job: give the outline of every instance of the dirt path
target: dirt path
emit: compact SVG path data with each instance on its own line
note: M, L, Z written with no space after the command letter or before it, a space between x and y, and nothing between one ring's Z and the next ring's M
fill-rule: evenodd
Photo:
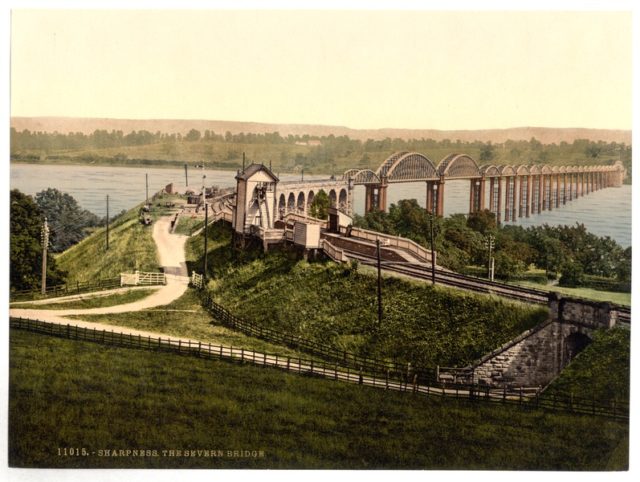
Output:
M22 305L47 305L63 303L80 300L85 300L104 297L132 291L155 289L161 289L157 286L153 285L151 286L127 286L120 288L116 288L102 291L88 292L72 295L53 298L46 298L37 300L19 301L11 302L10 304L18 309Z
M184 246L188 236L169 234L171 217L163 217L154 224L152 235L158 249L160 263L166 274L167 284L146 298L130 303L102 308L59 310L24 309L14 308L10 309L10 316L37 319L59 323L71 323L77 321L64 318L65 315L89 315L132 312L169 304L183 295L187 289L189 281L185 257Z

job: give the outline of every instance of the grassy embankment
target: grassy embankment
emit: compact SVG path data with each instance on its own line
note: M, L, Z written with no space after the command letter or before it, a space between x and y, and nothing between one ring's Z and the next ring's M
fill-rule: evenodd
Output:
M12 330L10 349L9 463L13 466L40 467L289 468L391 468L551 470L624 470L628 465L628 424L589 417L522 410L517 407L420 397L293 375L274 370L167 354L108 347L85 342L72 341ZM139 449L158 450L158 457L98 457L100 450ZM225 457L162 457L162 450L222 450ZM226 457L226 450L264 451L263 459ZM58 448L86 448L88 456L58 456Z
M436 365L447 366L465 365L548 317L547 310L483 295L475 295L447 288L433 287L426 283L383 276L383 320L380 327L377 321L376 277L369 274L330 262L308 263L282 253L260 254L246 252L234 254L229 246L230 230L218 224L210 228L209 255L209 291L215 300L241 318L351 352L383 359L393 359L419 367L435 369ZM187 242L187 259L193 269L201 271L203 250L203 237L199 236Z
M68 272L67 280L71 283L80 282L86 282L117 277L121 273L138 271L155 272L159 271L159 264L156 247L152 237L153 225L145 226L139 222L139 211L143 204L140 204L116 219L109 229L109 250L106 249L106 228L99 228L86 238L59 255L56 260L60 268ZM175 208L167 208L162 204L166 201L179 202L180 198L176 196L165 196L156 200L152 208L151 215L154 220L175 210Z
M21 302L11 303L11 307L23 309L64 310L73 309L86 309L107 307L134 302L144 298L155 292L159 288L146 288L142 289L129 289L125 291L101 296L96 296L90 293L84 295L80 298L63 302L47 303L46 304L40 303Z
M555 393L563 396L572 395L578 398L588 399L592 398L604 402L615 400L629 401L630 391L630 330L621 328L616 328L611 330L602 330L595 333L593 342L580 353L576 357L550 385L546 390L547 395Z
M204 226L204 217L195 215L187 215L179 217L178 222L174 230L174 234L180 234L190 236L196 231Z

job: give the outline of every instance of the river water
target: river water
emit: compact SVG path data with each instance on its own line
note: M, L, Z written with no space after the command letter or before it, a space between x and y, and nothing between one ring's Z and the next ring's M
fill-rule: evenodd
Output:
M180 193L187 187L183 168L126 167L16 164L11 163L11 189L16 188L27 194L33 195L42 190L51 187L72 195L82 207L102 216L106 215L106 196L109 195L110 213L114 214L124 209L129 209L145 199L145 174L148 178L150 196L171 182ZM631 185L625 185L619 188L608 188L568 202L564 207L526 218L520 218L516 224L529 226L545 224L556 225L584 223L588 230L599 236L610 236L624 247L631 246ZM467 213L469 200L469 181L448 181L445 190L445 216L455 213ZM189 169L188 185L197 191L202 184L202 174L206 175L206 186L216 185L223 187L235 186L235 171ZM402 199L417 199L420 205L425 205L426 187L424 182L419 183L391 184L388 189L388 203L395 203ZM364 187L356 186L354 194L354 210L361 215L364 209ZM299 175L281 174L280 180L299 180ZM304 176L309 179L322 176Z

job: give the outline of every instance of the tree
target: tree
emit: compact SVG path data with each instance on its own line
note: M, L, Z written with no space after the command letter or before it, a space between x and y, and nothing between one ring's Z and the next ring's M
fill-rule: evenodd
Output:
M10 192L10 285L12 290L36 289L40 286L41 280L42 255L41 232L44 216L32 198L15 189ZM63 282L66 273L57 268L54 258L48 253L47 260L47 285L55 285Z
M562 269L562 275L559 281L559 285L567 287L575 287L579 286L583 284L585 280L584 273L582 266L574 261L567 261Z
M328 210L330 206L330 202L329 197L325 191L321 189L314 197L309 210L311 216L320 219L327 219L328 215Z
M56 252L64 251L87 236L89 228L101 225L100 219L94 214L81 208L73 197L56 189L49 188L36 194L35 201L39 209L47 219L51 230L51 251Z
M467 226L474 230L479 232L482 234L487 234L487 232L494 231L497 227L495 214L487 209L471 213L470 213L467 219Z
M490 161L494 159L495 155L494 151L494 147L491 142L486 143L488 144L483 144L480 150L480 161Z
M185 140L191 142L195 142L200 140L201 136L201 132L195 129L191 129L187 134L185 137Z

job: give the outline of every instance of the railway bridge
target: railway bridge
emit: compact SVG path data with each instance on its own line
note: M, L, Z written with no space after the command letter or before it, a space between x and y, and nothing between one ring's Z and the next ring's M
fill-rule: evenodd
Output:
M487 209L494 213L498 222L515 221L519 218L559 208L574 199L604 188L621 186L626 173L624 166L619 161L609 165L571 166L525 165L480 165L467 154L450 154L436 164L424 155L416 152L403 151L393 154L382 163L376 171L352 169L345 172L342 179L350 185L365 185L365 212L376 210L384 211L387 207L387 188L392 183L426 182L426 210L440 216L444 214L445 187L448 181L468 180L470 185L469 196L469 213Z
M604 188L621 186L626 173L624 166L619 161L609 165L574 166L522 165L480 165L467 154L450 154L436 164L424 155L416 152L397 152L385 160L375 171L368 169L350 169L337 178L290 181L280 181L274 178L274 198L269 217L273 219L282 219L289 213L308 215L310 206L319 191L323 190L329 195L330 205L349 215L353 215L353 192L355 186L365 186L365 212L387 209L387 192L389 184L416 182L426 182L426 211L440 216L444 215L445 189L447 182L465 180L469 182L469 213L487 209L494 213L498 222L513 222L522 217L526 217L559 208L572 200Z

